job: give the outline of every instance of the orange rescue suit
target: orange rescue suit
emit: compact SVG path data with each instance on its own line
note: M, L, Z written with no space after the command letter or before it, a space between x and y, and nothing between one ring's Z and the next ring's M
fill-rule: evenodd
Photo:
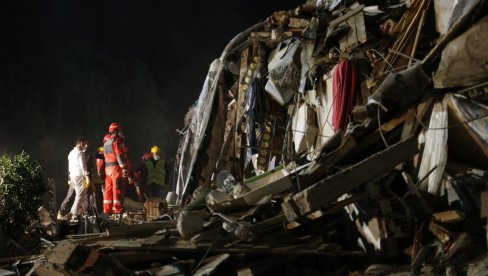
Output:
M105 214L121 214L123 211L123 201L127 179L123 174L123 170L129 170L129 162L126 153L126 148L124 143L124 139L115 134L107 134L104 139L104 147L103 145L105 164L105 188L103 209Z

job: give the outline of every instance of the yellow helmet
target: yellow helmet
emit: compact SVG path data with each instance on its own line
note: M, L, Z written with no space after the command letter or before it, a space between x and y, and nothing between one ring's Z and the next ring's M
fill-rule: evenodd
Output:
M159 154L161 152L159 147L157 146L153 146L151 149L151 153L156 154L156 153Z
M100 152L98 153L103 152L103 146L99 146L101 147L98 147L98 152Z

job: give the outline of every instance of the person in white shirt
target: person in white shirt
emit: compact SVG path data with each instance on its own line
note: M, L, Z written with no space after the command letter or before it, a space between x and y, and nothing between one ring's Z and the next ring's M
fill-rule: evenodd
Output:
M85 154L86 150L88 146L88 140L82 137L78 137L76 141L76 145L73 149L68 155L69 171L69 176L76 194L74 202L71 208L70 213L72 220L76 220L78 213L79 208L81 203L86 201L86 192L87 188L90 184L90 181L87 163L87 158Z

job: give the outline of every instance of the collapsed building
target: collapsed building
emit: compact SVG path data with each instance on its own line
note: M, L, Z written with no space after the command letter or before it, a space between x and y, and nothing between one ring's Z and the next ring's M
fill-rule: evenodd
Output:
M342 1L311 0L291 11L280 11L236 36L225 48L220 58L212 62L201 93L187 115L176 160L178 167L175 184L176 200L163 207L149 206L151 218L167 216L169 220L146 222L148 217L133 219L129 226L108 229L106 233L78 236L48 249L44 259L31 269L36 273L62 269L90 273L102 267L121 273L141 272L160 275L191 274L208 275L214 273L248 275L269 273L302 274L390 274L404 272L440 274L445 273L486 274L486 219L488 215L488 105L487 37L488 29L487 2L480 0ZM149 263L160 264L148 269Z
M484 2L468 1L454 6L452 1L417 1L403 2L365 1L358 3L343 1L311 1L293 11L275 13L265 22L255 25L232 40L219 59L212 64L201 95L193 109L192 120L182 141L177 191L181 203L190 187L217 187L208 192L206 203L211 212L230 213L276 201L281 205L281 217L289 230L341 210L357 228L359 246L370 253L393 256L401 253L400 238L410 240L424 222L436 236L439 220L424 218L455 215L458 221L464 219L464 212L479 212L487 161L485 87L488 76L483 64L486 60L482 44L487 18L483 15ZM444 233L451 244L465 236L460 233ZM470 211L464 209L469 193L473 198Z

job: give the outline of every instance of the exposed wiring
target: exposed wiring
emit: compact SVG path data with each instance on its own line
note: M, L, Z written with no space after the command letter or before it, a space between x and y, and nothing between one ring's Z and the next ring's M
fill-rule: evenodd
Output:
M377 112L378 128L379 132L382 139L384 143L387 148L390 147L387 142L385 138L381 129L381 124L380 111L380 107L378 104L377 108Z
M396 73L394 72L399 71L403 69L408 68L408 65L404 65L402 66L398 66L400 67L393 68L390 70L385 71L382 73L378 75L377 74L377 78L382 77L391 73Z
M373 48L374 49L370 49L369 51L373 51L377 53L388 65L390 68L391 69L394 71L395 69L392 65L380 52Z
M412 60L416 62L420 62L421 60L415 58L407 55L403 53L390 49L389 48L389 52L393 53L400 56L404 57L410 60Z
M316 134L317 136L329 138L333 136L331 136L318 134L311 132L302 131L294 129L291 129L291 131L296 132L308 134ZM281 126L275 126L278 128L286 130L286 128Z
M458 93L461 93L472 90L473 89L480 88L478 87L483 87L487 85L488 85L488 82L483 82L485 83L478 84L464 89L459 91L455 91Z
M418 123L426 130L439 130L448 129L460 126L461 125L467 124L471 122L486 118L488 117L488 114L472 119L458 123L451 125L450 125L446 127L430 128L424 125L424 124L417 116L417 114L415 114L415 117Z
M202 257L198 263L192 271L191 274L192 275L196 272L209 253L212 247L218 238L215 238L210 244Z

